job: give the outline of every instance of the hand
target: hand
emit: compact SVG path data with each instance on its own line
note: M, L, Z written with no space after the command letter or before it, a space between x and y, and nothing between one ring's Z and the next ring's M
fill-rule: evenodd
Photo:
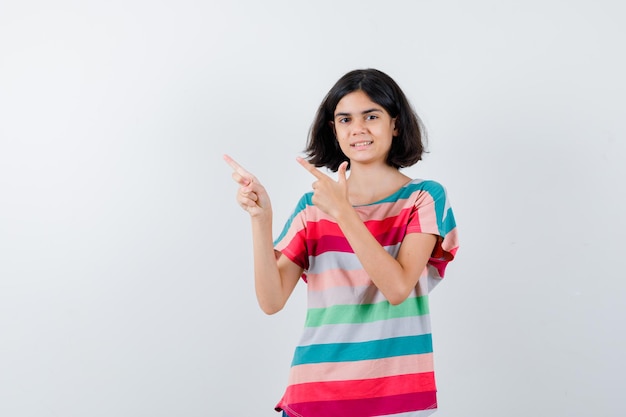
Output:
M239 184L239 190L237 194L237 201L241 207L249 213L251 217L271 216L271 205L269 197L265 189L255 176L247 171L228 155L223 155L223 158L233 170L232 176L233 180Z
M297 161L318 180L311 184L314 192L312 202L324 212L336 219L341 209L347 206L351 207L348 196L346 173L348 162L344 161L338 168L338 180L336 181L316 168L316 167L301 157L297 157Z

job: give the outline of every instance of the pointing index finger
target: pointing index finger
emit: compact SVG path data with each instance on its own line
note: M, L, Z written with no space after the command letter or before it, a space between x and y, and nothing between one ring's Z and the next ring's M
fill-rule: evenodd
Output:
M297 157L296 160L308 171L319 180L323 179L329 177L317 169L314 165L308 162L308 161L301 157Z
M223 158L228 165L236 172L241 175L245 177L252 177L252 175L247 171L233 159L228 155L224 154Z

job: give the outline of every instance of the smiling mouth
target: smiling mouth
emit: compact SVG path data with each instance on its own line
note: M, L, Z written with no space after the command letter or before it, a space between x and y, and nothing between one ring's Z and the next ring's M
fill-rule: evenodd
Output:
M360 142L349 145L352 147L362 147L370 145L374 142L371 141L362 141L364 142Z

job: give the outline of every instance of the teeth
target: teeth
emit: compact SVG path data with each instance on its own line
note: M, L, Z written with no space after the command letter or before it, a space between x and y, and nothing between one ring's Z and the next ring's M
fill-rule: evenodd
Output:
M373 142L371 141L364 141L366 142L361 142L353 144L350 146L356 147L369 145Z

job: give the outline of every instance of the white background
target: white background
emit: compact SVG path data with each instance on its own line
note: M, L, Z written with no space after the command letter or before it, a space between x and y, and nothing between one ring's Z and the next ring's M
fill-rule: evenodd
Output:
M0 5L0 417L270 416L285 386L291 356L305 317L304 286L299 286L283 312L266 317L256 305L252 286L249 220L235 203L235 185L220 155L228 152L262 180L272 196L277 231L313 179L294 160L303 148L317 106L334 82L352 68L375 67L389 73L405 91L429 129L429 155L406 174L441 181L449 190L460 231L461 248L431 300L441 417L621 416L626 405L625 331L624 211L626 84L626 16L621 0L579 0L249 1L229 2L180 0L50 1L1 0Z

